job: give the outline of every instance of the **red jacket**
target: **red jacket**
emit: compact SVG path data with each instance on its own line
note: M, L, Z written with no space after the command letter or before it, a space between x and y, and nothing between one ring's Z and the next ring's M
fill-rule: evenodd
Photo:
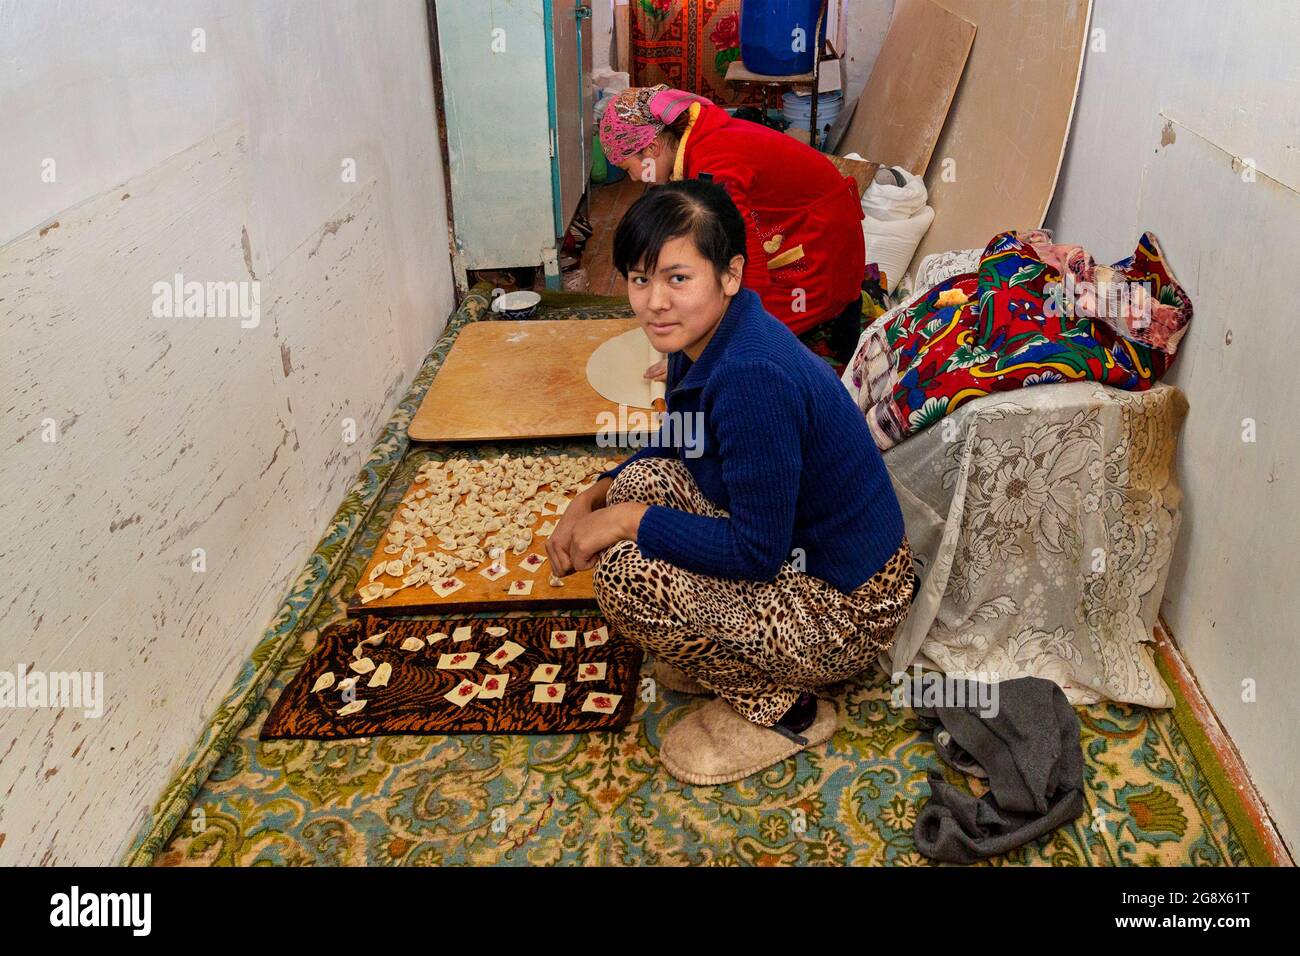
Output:
M798 334L837 316L849 302L860 297L865 263L864 239L860 224L863 216L855 180L842 174L818 151L770 128L733 117L716 105L692 104L690 125L684 133L673 178L697 178L706 173L727 190L746 222L747 255L742 284L758 293L765 308Z

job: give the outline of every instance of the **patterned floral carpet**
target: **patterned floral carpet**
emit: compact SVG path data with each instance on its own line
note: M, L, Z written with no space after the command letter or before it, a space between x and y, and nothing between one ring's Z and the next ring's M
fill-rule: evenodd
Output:
M461 325L481 315L487 300L476 290L459 309L262 643L127 855L135 865L929 865L914 849L910 829L929 792L925 774L938 760L908 711L891 709L889 679L874 671L836 694L842 725L831 742L733 786L696 787L680 784L659 767L656 749L665 732L698 700L661 690L655 699L639 699L633 721L623 732L570 736L400 736L341 741L257 741L258 730L270 707L310 652L319 630L343 615L343 604L416 466L438 450L406 447L405 427ZM991 865L1245 865L1271 862L1263 843L1181 697L1171 712L1104 704L1080 708L1088 815ZM546 318L606 318L609 308L551 307ZM592 446L535 445L539 452Z

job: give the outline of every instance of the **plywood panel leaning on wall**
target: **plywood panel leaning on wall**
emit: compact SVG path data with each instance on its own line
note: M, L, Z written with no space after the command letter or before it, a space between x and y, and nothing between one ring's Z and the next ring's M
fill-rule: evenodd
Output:
M997 232L1008 230L1040 227L1052 198L1074 107L1091 13L1091 0L1035 0L1029 3L1010 3L1003 0L943 0L943 6L976 25L976 35L967 66L925 178L936 219L912 259L913 270L927 254L959 248L983 247Z
M838 150L844 154L855 152L871 162L889 166L899 166L918 175L923 175L938 141L964 69L977 30L973 24L930 0L898 0L887 36Z

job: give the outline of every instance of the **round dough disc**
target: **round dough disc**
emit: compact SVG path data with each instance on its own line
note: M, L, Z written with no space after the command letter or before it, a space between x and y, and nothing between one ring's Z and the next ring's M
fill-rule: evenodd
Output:
M610 339L596 348L587 362L586 372L589 383L602 397L613 403L647 409L651 408L656 391L652 386L659 386L658 395L662 395L663 382L651 382L643 377L645 370L662 357L651 345L643 330L634 328Z

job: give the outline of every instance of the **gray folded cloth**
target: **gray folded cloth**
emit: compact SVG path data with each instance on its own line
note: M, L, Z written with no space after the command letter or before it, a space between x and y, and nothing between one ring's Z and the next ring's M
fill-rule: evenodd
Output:
M931 798L919 813L913 830L917 850L930 859L966 864L1007 852L1078 818L1085 811L1078 716L1055 682L1030 676L996 684L996 713L983 715L980 702L990 700L990 686L969 681L957 706L912 707L924 726L935 731L940 756L962 771L973 773L972 764L987 777L989 791L978 799L950 785L938 770L930 771Z

